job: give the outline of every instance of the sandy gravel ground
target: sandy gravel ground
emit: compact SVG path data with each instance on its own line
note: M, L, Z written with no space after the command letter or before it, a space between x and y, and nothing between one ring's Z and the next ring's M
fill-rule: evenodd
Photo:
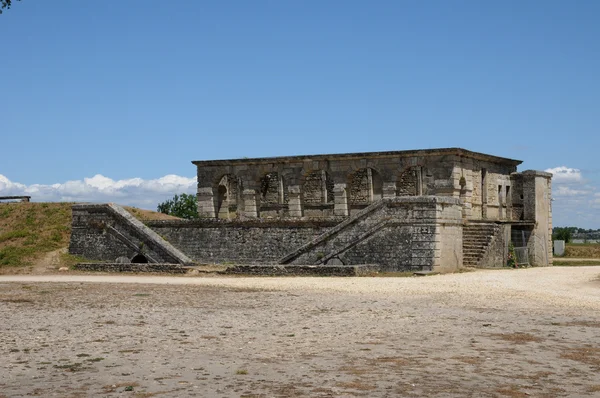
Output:
M600 396L600 267L557 267L520 270L480 271L460 274L413 278L248 278L87 275L26 275L0 276L0 396L12 397L31 396L84 397L88 396L175 397L395 397L399 396L478 397L515 397Z

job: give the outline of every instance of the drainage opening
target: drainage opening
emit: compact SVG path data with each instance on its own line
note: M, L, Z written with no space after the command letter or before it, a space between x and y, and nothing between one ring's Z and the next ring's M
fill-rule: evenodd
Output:
M148 263L148 259L143 255L142 254L138 254L131 259L131 263Z

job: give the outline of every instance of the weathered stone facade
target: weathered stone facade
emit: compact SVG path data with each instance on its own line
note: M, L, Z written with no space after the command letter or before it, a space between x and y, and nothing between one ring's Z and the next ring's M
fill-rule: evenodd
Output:
M511 220L513 211L518 213L522 203L519 199L513 200L515 193L511 175L516 172L520 161L478 153L456 148L446 149L366 153L204 161L192 162L197 166L199 214L204 218L223 218L220 211L224 198L235 198L236 211L227 213L229 218L327 218L333 216L349 216L379 199L400 196L448 196L462 199L465 219ZM223 183L224 176L237 180L235 188ZM332 211L312 212L315 206Z
M496 266L505 264L512 229L520 229L527 238L522 244L529 248L530 264L551 265L551 220L550 174L536 171L516 172L520 161L454 148L445 149L204 161L197 161L199 221L172 221L150 222L148 226L194 261L208 263L331 265L378 264L382 269L391 271L410 270L453 271L463 266L467 249L470 266ZM79 254L82 242L93 240L112 254L104 256L115 259L114 242L88 231L99 219L74 212L74 226L79 228L72 239L72 251ZM473 223L494 224L489 227L470 228L469 242L463 241L463 228ZM121 252L130 258L136 243L126 251L121 242ZM165 261L158 253L152 252L157 261ZM477 232L489 234L479 238Z
M521 161L473 152L458 148L443 149L366 153L204 161L192 162L197 166L199 215L205 219L220 219L218 192L227 191L227 187L219 184L223 175L234 176L244 193L238 196L236 211L227 213L228 219L245 220L255 219L298 220L331 220L356 216L358 212L381 199L430 196L455 198L460 200L462 223L482 221L503 224L494 230L501 236L489 238L491 254L481 255L480 264L485 266L505 260L511 225L528 230L532 239L528 243L533 265L551 265L550 247L551 229L550 174L532 171L516 172ZM406 261L396 258L406 267ZM268 177L268 190L264 187Z

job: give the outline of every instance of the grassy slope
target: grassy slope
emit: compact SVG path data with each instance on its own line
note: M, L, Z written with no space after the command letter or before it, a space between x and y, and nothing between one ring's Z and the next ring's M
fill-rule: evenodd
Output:
M36 259L49 252L68 246L70 235L71 213L71 203L0 203L0 266L16 266L29 265Z
M52 251L68 247L70 238L72 213L71 208L72 203L0 203L0 267L13 266L26 266L30 265ZM133 215L142 221L161 219L178 219L171 216L147 210L126 207Z

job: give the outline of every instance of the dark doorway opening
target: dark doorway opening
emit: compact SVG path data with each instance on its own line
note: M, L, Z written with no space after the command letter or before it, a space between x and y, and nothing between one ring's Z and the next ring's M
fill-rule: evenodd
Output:
M131 259L131 263L148 263L148 259L143 255L141 254L137 254Z

